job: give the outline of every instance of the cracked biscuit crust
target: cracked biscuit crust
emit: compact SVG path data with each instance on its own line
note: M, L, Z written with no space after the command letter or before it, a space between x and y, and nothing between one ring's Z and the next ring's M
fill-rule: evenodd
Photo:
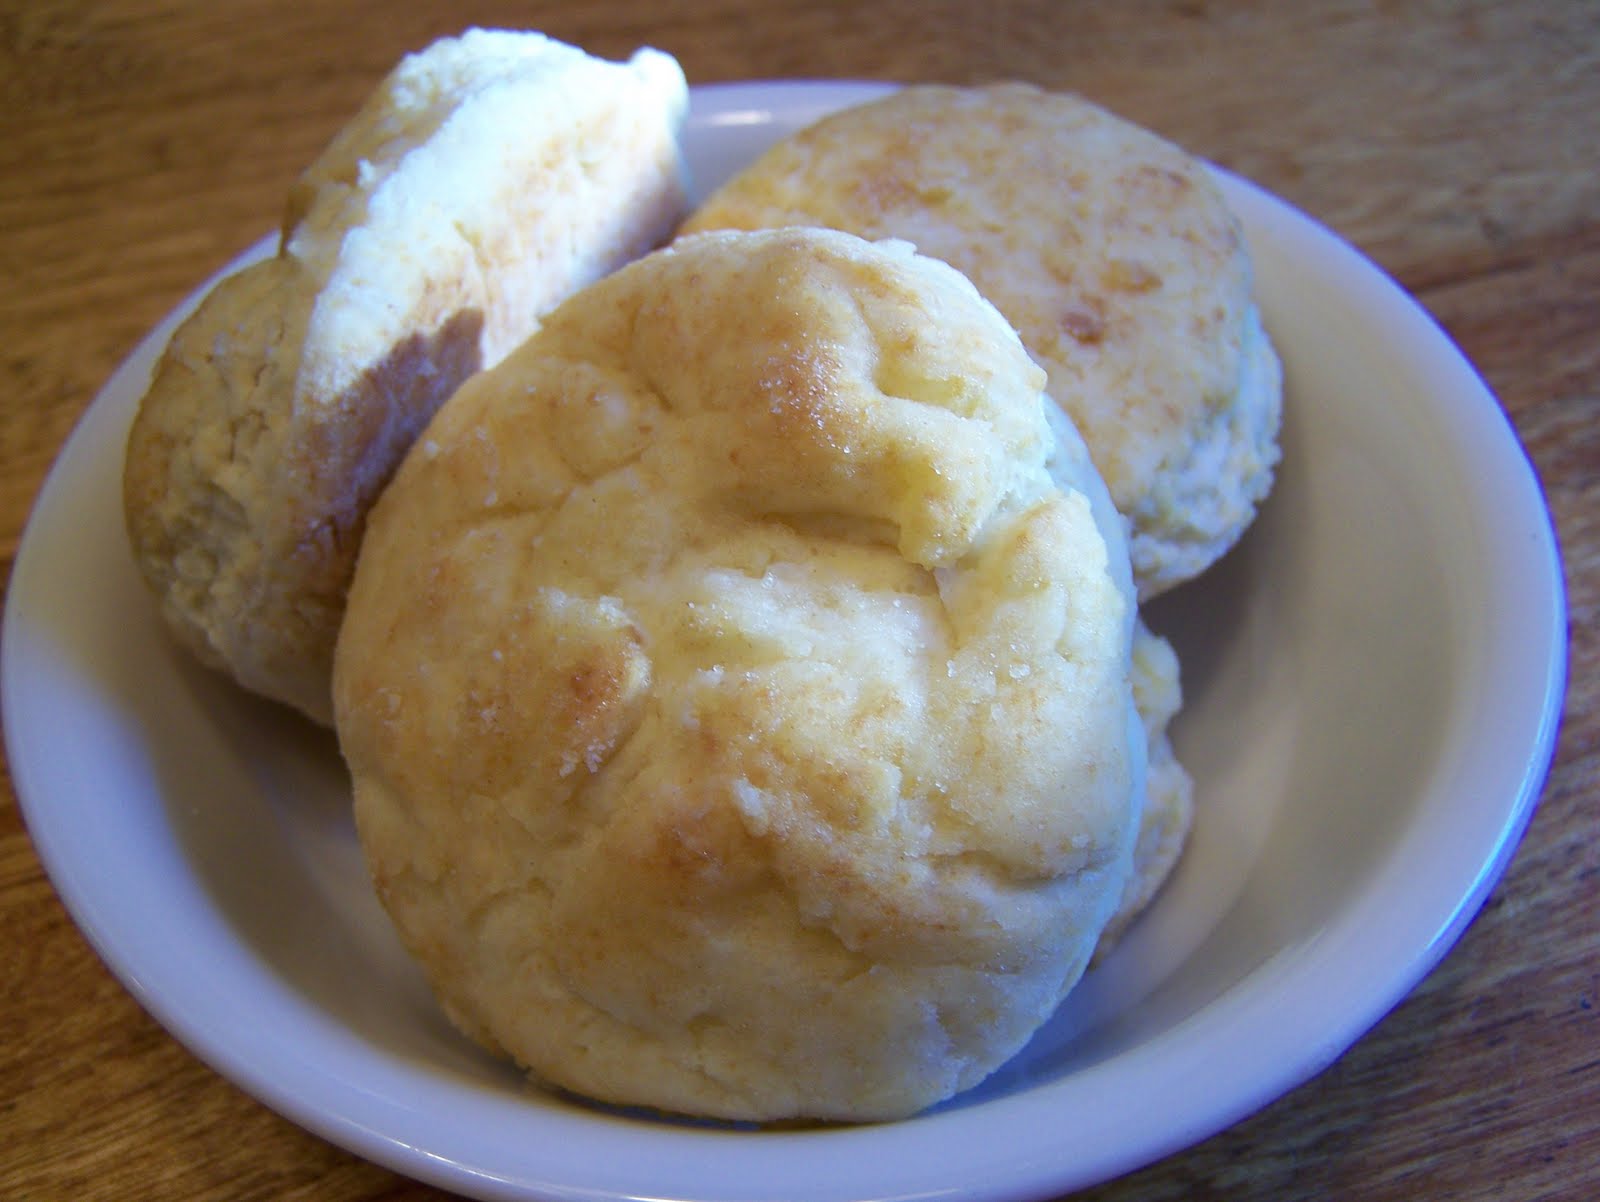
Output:
M959 269L1015 325L1029 351L1049 373L1048 391L1081 431L1118 507L1131 521L1130 551L1140 598L1150 598L1203 571L1238 539L1271 486L1281 412L1281 371L1252 299L1252 266L1237 222L1204 165L1171 144L1075 96L1009 84L970 88L917 86L831 116L780 142L709 197L682 228L687 232L819 224L871 238L898 237Z
M537 34L474 30L405 59L291 190L278 254L221 281L176 333L158 365L130 434L124 476L124 509L135 557L177 639L205 663L228 672L245 687L331 723L330 674L334 641L367 510L419 430L464 378L499 359L536 327L538 317L573 290L653 248L681 216L685 205L677 138L688 100L682 73L669 56L644 49L626 64L605 62Z
M894 245L814 229L687 238L573 297L504 365L471 381L439 413L374 511L337 647L337 732L354 777L358 826L381 897L457 1025L547 1082L601 1100L732 1119L873 1119L909 1114L974 1084L1020 1047L1078 979L1128 882L1143 790L1144 735L1133 712L1126 550L1089 499L1093 476L1056 483L1040 373L999 315L953 270Z

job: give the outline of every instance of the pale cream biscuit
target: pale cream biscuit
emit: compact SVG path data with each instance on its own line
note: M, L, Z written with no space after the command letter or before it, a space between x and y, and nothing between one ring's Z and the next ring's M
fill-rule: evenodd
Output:
M455 1023L544 1082L608 1102L739 1120L890 1118L914 1112L973 1085L1019 1049L1077 981L1127 888L1140 821L1145 737L1132 704L1129 575L1120 532L1056 453L1038 369L999 314L957 272L906 247L819 229L686 238L572 297L504 364L469 381L438 414L376 506L361 553L334 669L337 732L354 781L356 821L380 897Z
M1133 695L1147 753L1141 824L1130 876L1120 903L1096 948L1095 963L1110 953L1133 922L1151 905L1179 860L1193 823L1193 781L1177 758L1169 728L1182 707L1181 671L1174 647L1136 616L1131 651ZM1048 405L1045 412L1056 442L1045 466L1065 490L1082 491L1114 551L1118 585L1132 601L1134 593L1131 570L1125 570L1126 522L1116 510L1108 491L1093 467L1089 451L1075 427L1058 406Z
M1018 329L1027 348L1049 373L1049 392L1078 425L1117 505L1131 521L1131 554L1140 596L1147 599L1199 573L1238 540L1271 485L1281 413L1281 372L1252 297L1252 265L1238 223L1207 168L1179 148L1079 98L1014 84L974 88L917 86L831 116L777 144L712 195L685 224L685 231L820 224L870 237L900 237L964 272Z
M329 683L333 647L366 511L422 425L465 377L500 358L536 327L539 315L577 288L651 249L670 233L686 206L678 133L687 109L687 86L675 60L643 49L627 63L608 63L534 33L474 30L404 59L290 192L279 253L222 281L171 339L129 435L124 482L125 513L136 559L176 637L206 663L227 670L244 686L331 722Z
M1116 913L1103 933L1095 956L1107 956L1139 916L1151 905L1177 865L1188 839L1194 820L1193 779L1176 756L1169 726L1181 709L1182 696L1179 660L1170 642L1154 632L1141 619L1136 623L1132 652L1134 698L1146 740L1148 769L1140 829L1133 858L1133 870Z

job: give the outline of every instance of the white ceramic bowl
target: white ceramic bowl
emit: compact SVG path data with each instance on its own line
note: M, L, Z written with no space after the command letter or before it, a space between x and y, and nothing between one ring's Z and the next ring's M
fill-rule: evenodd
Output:
M1174 736L1199 785L1193 844L1159 903L1014 1062L974 1092L913 1121L865 1127L773 1132L661 1121L542 1096L451 1032L395 940L368 887L348 812L348 787L332 738L192 667L163 638L123 542L119 489L122 442L151 364L179 315L154 332L105 387L64 450L36 504L10 584L1 669L10 768L39 854L76 920L119 978L180 1041L271 1107L360 1155L469 1195L492 1199L800 1199L1037 1197L1104 1180L1217 1131L1324 1067L1406 993L1452 944L1503 868L1534 804L1551 752L1565 666L1563 597L1550 523L1533 474L1497 404L1449 341L1383 274L1324 229L1244 182L1223 177L1257 257L1263 311L1288 368L1285 452L1276 491L1241 546L1205 578L1158 603L1151 618L1181 649L1189 699ZM694 169L707 187L777 135L879 90L872 85L787 83L698 88L690 131Z

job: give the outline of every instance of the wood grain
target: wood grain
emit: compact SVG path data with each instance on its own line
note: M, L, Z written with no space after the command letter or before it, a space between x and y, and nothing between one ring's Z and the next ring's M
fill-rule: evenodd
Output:
M967 82L1008 76L1080 91L1255 180L1316 216L1371 255L1427 304L1499 395L1547 490L1568 574L1571 638L1570 682L1555 763L1533 822L1508 874L1456 949L1414 994L1324 1074L1223 1134L1085 1196L1103 1202L1229 1199L1583 1199L1600 1196L1600 618L1600 6L1588 0L1316 0L1310 3L1096 2L601 0L573 3L196 0L0 0L0 550L7 577L32 500L68 432L114 366L179 299L275 224L284 188L402 53L469 24L533 26L613 57L650 42L676 53L693 80L830 76ZM24 1199L299 1199L412 1202L446 1196L349 1156L258 1105L174 1043L111 977L59 905L28 839L8 776L0 789L0 1197Z

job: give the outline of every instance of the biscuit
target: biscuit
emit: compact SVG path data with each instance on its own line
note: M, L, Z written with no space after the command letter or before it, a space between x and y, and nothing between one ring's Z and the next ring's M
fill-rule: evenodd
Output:
M242 685L329 723L331 656L366 512L417 432L464 378L499 359L536 327L539 316L575 289L658 245L687 207L676 135L687 110L687 87L675 60L643 49L626 64L604 62L539 34L474 30L404 59L290 191L278 254L222 280L174 335L154 374L130 434L124 476L124 508L135 559L178 640L207 664L230 672Z
M1118 907L1099 940L1094 963L1109 954L1135 920L1149 907L1176 865L1187 842L1193 819L1193 780L1177 758L1168 729L1182 707L1181 668L1174 648L1136 615L1131 648L1131 677L1134 701L1147 753L1140 827L1131 874ZM1066 414L1056 405L1046 405L1045 414L1055 440L1045 466L1065 491L1080 491L1086 497L1111 548L1118 586L1132 599L1135 590L1126 556L1126 524L1093 466L1087 446Z
M906 247L815 229L687 237L573 296L499 367L469 380L435 417L372 512L338 645L334 681L338 738L354 782L356 822L379 896L455 1024L544 1083L609 1103L735 1120L880 1119L910 1114L973 1085L1019 1049L1077 981L1127 887L1140 818L1146 740L1132 705L1129 570L1119 532L1056 457L1040 371L1000 315L957 272Z
M1108 955L1133 923L1151 905L1176 866L1187 843L1194 817L1193 780L1176 755L1168 728L1183 704L1179 663L1171 643L1155 633L1140 619L1136 624L1132 649L1132 676L1134 699L1146 740L1148 766L1140 827L1133 859L1133 869L1117 909L1101 936L1095 958Z
M1077 97L1010 84L975 88L920 86L835 114L780 142L710 196L683 227L685 231L820 224L870 237L899 237L958 268L1014 323L1029 351L1049 372L1049 391L1081 430L1118 507L1132 521L1130 551L1141 600L1201 573L1237 540L1271 486L1281 411L1281 372L1252 297L1252 269L1238 223L1206 168L1177 147Z

